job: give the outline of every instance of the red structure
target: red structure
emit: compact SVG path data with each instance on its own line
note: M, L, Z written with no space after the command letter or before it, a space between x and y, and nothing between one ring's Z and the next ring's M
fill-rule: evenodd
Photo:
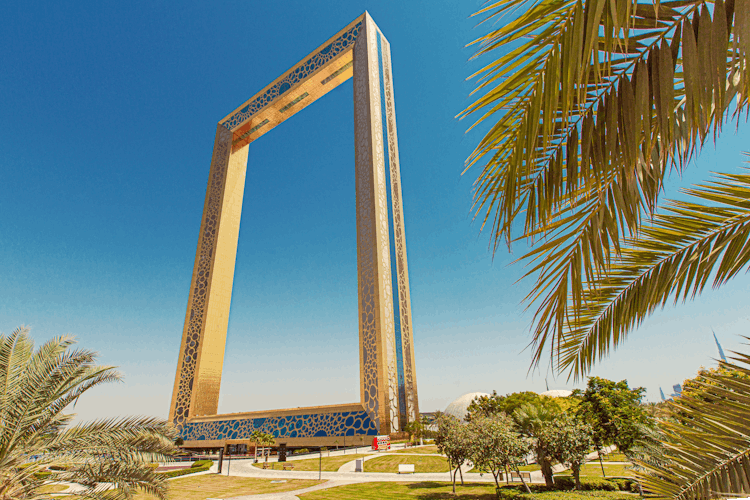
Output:
M390 435L380 435L373 438L373 442L372 446L373 450L390 450Z

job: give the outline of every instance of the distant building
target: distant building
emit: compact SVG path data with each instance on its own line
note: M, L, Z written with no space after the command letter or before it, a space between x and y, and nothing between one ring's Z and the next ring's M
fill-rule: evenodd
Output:
M727 360L721 345L720 344L715 334L716 333L712 331L714 339L717 346L720 359L724 362L727 362Z
M444 412L445 413L453 416L460 420L464 420L466 416L468 407L475 398L482 396L490 396L489 394L481 392L471 392L473 393L468 393L461 396L449 404L446 408Z
M548 390L544 392L540 393L540 396L556 397L564 398L569 396L573 393L571 392L573 391L561 389L563 390Z

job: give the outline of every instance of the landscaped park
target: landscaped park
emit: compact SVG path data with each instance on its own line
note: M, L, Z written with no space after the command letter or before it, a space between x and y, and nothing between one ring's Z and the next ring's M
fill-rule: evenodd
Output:
M703 291L728 288L750 270L750 172L717 162L712 174L691 171L706 147L747 124L750 113L750 0L500 0L479 6L470 49L469 99L444 122L426 113L454 92L436 47L456 34L432 26L432 19L458 2L437 2L410 19L400 11L380 25L393 30L393 45L365 9L323 36L310 21L325 4L257 5L204 22L207 12L177 35L162 27L200 8L148 2L123 26L107 6L44 5L0 30L2 60L23 52L22 65L0 73L5 106L48 85L52 93L14 111L0 149L20 144L7 159L13 174L2 178L1 217L3 297L0 314L24 304L54 320L76 321L125 340L101 354L65 333L37 343L27 326L0 335L0 500L505 499L633 499L709 500L750 497L750 349L745 342L726 356L714 332L719 357L708 367L694 365L672 395L647 402L647 389L628 382L691 348L688 325L649 331L649 342L667 354L655 362L644 349L628 358L613 381L595 371L660 310L689 300L698 309ZM303 109L352 78L354 165L350 268L356 271L347 341L358 342L350 367L359 370L356 402L321 402L242 412L219 397L225 357L237 353L236 367L273 366L289 391L302 397L327 396L325 384L287 376L304 359L329 381L344 365L319 359L345 345L326 314L337 309L342 262L320 264L339 248L341 222L329 222L337 186L308 159L306 148L331 143L340 117L316 119L286 153L304 151L281 180L259 181L265 205L281 211L291 227L284 248L299 252L284 267L271 270L256 291L235 277L240 231L246 177L256 181L273 168L248 164L250 145ZM479 258L466 256L446 214L466 219L466 208L489 244L483 258L507 257L516 274L469 268ZM214 144L179 157L193 142L185 112L204 118L215 113L195 105L209 93L238 100L216 103L235 111L210 126ZM143 411L157 389L163 396L141 416L123 416L117 394L100 390L125 379L108 357L134 357L139 391L130 401ZM237 288L260 317L274 300L287 308L268 315L255 345L227 343L231 326L250 333L252 321L229 315ZM474 176L459 210L448 202L449 185L412 195L422 201L418 218L408 200L416 185L462 172ZM503 371L515 361L519 323L526 329L524 370L541 386L539 375L572 388L534 392ZM52 147L53 165L76 140L85 144L65 171L54 174L18 160ZM445 399L471 369L484 386L503 387L501 393L467 393L439 412L421 408ZM399 157L393 76L412 75L400 137L415 138ZM747 289L735 288L731 301L695 312L716 321L733 310L746 333ZM457 123L467 119L471 148L440 172L452 146L442 133ZM404 223L424 225L412 271L429 276L410 289ZM274 51L282 40L306 39L321 36L289 70ZM58 205L34 206L49 198L85 205L96 192L130 192L57 218ZM210 156L207 185L181 184L188 156ZM148 371L161 369L164 331L176 346L183 317L174 381ZM275 69L244 103L248 59ZM157 109L161 125L144 135L118 129L149 109ZM284 287L302 269L318 271L301 300ZM226 381L247 383L229 396L255 404L257 372ZM194 245L195 254L132 257L146 251ZM487 320L474 316L513 294L513 306ZM251 216L251 237L285 225ZM416 352L427 346L430 378L417 377ZM275 351L261 350L294 327L304 332ZM184 48L196 36L206 49L200 66ZM40 22L50 34L46 42L22 38ZM175 306L158 301L178 287L189 293ZM194 201L190 238L182 233L188 197ZM109 163L142 147L144 152L124 168ZM96 402L90 419L75 415L87 397ZM79 56L101 52L97 64L78 65ZM27 278L46 293L22 295ZM75 103L59 119L47 115L68 101ZM26 239L4 239L18 227L29 227ZM227 24L261 20L266 31ZM325 251L308 241L327 230ZM130 83L109 94L98 91L130 77ZM76 101L65 94L96 80ZM149 87L147 97L129 98L134 86ZM117 45L104 47L105 31L116 32ZM74 225L85 211L98 225ZM323 294L336 306L310 306ZM94 70L110 59L116 61L97 77ZM83 235L89 238L83 247L67 247ZM31 265L33 245L44 265ZM188 77L207 78L184 90ZM33 194L43 184L54 196ZM82 152L105 158L93 164ZM173 76L152 84L163 70ZM522 255L505 256L516 245ZM70 73L64 86L54 79Z

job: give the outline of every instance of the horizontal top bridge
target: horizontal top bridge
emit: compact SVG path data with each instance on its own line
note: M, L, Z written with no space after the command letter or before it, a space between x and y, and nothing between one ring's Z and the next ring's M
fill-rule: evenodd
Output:
M369 14L365 12L318 48L219 122L222 125L233 133L233 147L238 148L253 141L353 76L353 48L360 30Z

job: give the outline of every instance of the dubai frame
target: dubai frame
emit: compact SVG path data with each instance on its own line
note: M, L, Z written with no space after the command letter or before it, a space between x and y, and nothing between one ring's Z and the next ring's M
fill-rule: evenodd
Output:
M232 444L252 444L250 435L255 429L274 435L277 444L289 446L320 446L342 444L351 436L353 445L367 436L396 433L419 416L414 360L410 302L389 43L366 12L309 55L218 123L169 417L177 427L187 448L217 448ZM239 232L249 144L353 76L354 111L360 375L360 403L217 415L218 403Z

